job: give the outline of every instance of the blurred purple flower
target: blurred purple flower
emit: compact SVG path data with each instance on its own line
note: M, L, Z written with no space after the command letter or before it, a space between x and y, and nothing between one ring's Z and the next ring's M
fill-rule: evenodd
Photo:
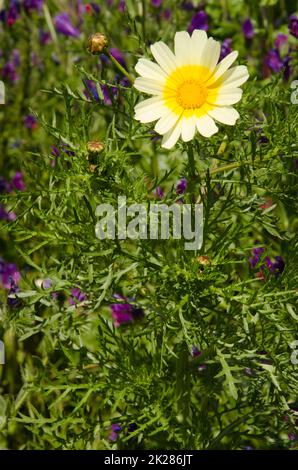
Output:
M193 2L189 0L184 0L181 5L181 8L186 11L192 11L194 8Z
M50 32L40 29L39 34L39 40L42 45L46 45L50 43L51 41L51 36Z
M296 440L296 436L295 433L290 432L289 434L288 432L288 439L291 441L295 441Z
M114 319L114 323L115 327L119 327L123 324L129 323L133 321L132 310L132 306L128 303L125 303L121 304L111 304L110 306L112 318Z
M9 290L12 286L17 285L21 278L20 272L18 270L15 264L11 263L7 263L0 259L0 281L3 287Z
M23 176L22 172L17 171L13 177L10 183L11 190L15 190L24 191L25 189L25 184L23 180Z
M290 34L296 38L298 38L298 19L296 15L291 15L289 21L289 30Z
M80 31L75 27L72 24L68 14L64 12L55 16L54 21L55 27L58 33L62 34L69 37L74 37L76 38L80 36Z
M253 25L250 19L251 18L247 18L242 24L242 30L245 38L248 39L252 39L254 35L255 34Z
M35 130L37 127L38 126L37 121L34 115L30 114L26 116L23 119L24 126L31 131Z
M113 432L110 432L109 436L109 440L112 442L116 442L118 438L118 434L117 433L112 431Z
M34 10L41 11L43 4L43 0L24 0L23 4L25 9L26 10L30 12L30 11Z
M16 219L16 214L14 212L10 211L6 211L6 210L3 205L0 205L0 220L13 221Z
M121 0L119 1L118 10L122 13L124 13L126 6L126 2L125 0Z
M120 325L130 323L136 320L138 320L144 317L144 312L142 308L136 307L127 302L123 303L111 304L110 306L112 318L114 319L114 326L117 327L122 326Z
M155 197L159 199L163 199L164 197L164 193L163 189L159 186L158 185L153 193Z
M19 78L17 74L15 65L11 62L7 62L3 67L1 71L2 78L6 79L12 82L13 83L15 83L18 79Z
M261 255L264 253L265 249L262 247L258 248L254 248L252 251L252 254L253 256L249 258L249 263L251 268L253 268L259 263Z
M191 34L195 29L198 29L207 31L208 29L208 17L204 10L199 10L192 18L190 24L188 28L188 32Z
M201 351L195 346L193 344L191 353L194 358L197 357L199 357L201 355Z
M284 62L283 61L280 57L278 50L274 49L271 49L265 58L265 63L273 72L277 73L281 71L284 66Z
M231 38L227 38L222 42L221 47L220 60L224 59L224 58L232 52L231 43L232 45L232 40Z
M162 2L162 0L151 0L151 3L153 7L159 8L161 6Z
M187 181L184 177L179 180L176 186L176 194L180 195L185 193L187 186Z
M71 290L71 296L69 299L69 304L72 305L76 305L76 304L84 301L87 299L87 295L84 293L78 288L74 288L72 289Z
M20 293L20 289L17 284L13 281L12 280L8 293L7 303L11 308L15 308L20 306L21 302L19 298L15 297L10 297L10 295L13 295L18 293L19 291Z
M276 49L278 49L284 45L284 44L288 42L288 36L284 34L280 33L279 33L276 38L274 44Z
M126 67L126 63L122 52L119 49L115 48L110 48L109 50L110 54L114 57L115 60L121 64L124 68Z

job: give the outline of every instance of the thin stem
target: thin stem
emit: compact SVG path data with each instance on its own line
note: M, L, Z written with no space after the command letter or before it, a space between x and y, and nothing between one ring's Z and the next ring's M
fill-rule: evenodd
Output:
M193 149L191 142L188 146L188 150L187 154L188 156L189 170L189 188L191 196L191 201L193 201L194 197L194 186L196 174L195 163Z
M241 163L231 163L226 165L220 166L210 171L211 176L213 174L214 174L228 170L236 168L238 168L243 164Z
M111 60L114 64L121 72L124 75L128 78L131 83L134 83L134 77L131 76L118 61L114 58L110 52L107 52L108 55Z

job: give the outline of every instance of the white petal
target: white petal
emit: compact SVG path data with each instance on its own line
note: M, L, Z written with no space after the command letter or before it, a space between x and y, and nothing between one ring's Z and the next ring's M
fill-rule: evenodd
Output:
M205 31L201 30L194 30L191 37L194 61L195 64L200 64L201 62L203 52L205 47L207 43L207 35Z
M185 142L192 140L195 134L196 128L196 122L197 120L194 115L193 117L187 118L182 118L182 140Z
M233 125L235 124L237 119L240 117L239 114L234 108L230 107L216 107L210 111L208 111L208 115L210 116L219 122L229 125Z
M242 90L239 88L231 89L227 89L221 88L214 104L221 106L232 105L240 101L242 97Z
M238 53L237 51L233 51L224 58L216 67L213 78L214 81L218 79L233 63L237 58L238 57Z
M188 32L184 31L176 32L174 41L175 43L175 54L178 66L179 65L190 64L190 54L192 49L192 45L190 36L189 36Z
M134 86L134 87L138 90L145 93L156 95L161 95L163 91L163 84L160 82L147 78L139 77L135 79Z
M214 70L219 59L221 46L220 48L220 42L214 40L211 36L207 42L202 53L201 62L202 65L206 67L210 70L210 74Z
M146 78L153 79L159 81L164 82L167 77L167 74L155 63L147 59L141 58L143 59L139 59L135 67L135 69L139 75Z
M181 120L180 120L175 124L177 125L164 135L161 146L166 149L170 149L175 145L179 138L180 137L182 124Z
M236 88L243 84L245 82L246 82L249 77L249 75L248 70L246 66L236 66L225 72L222 76L222 87L225 88Z
M169 74L177 68L177 63L175 57L173 53L166 44L160 41L154 44L150 47L152 53L155 59L160 66L165 72Z
M165 134L173 128L177 122L179 120L180 116L168 110L168 113L159 119L155 126L155 131L160 134L163 135Z
M154 97L145 100L139 103L135 107L135 119L136 119L143 123L146 123L154 121L158 119L168 112L168 108L164 106L163 101L158 97Z
M214 120L209 116L207 115L200 118L198 118L196 123L199 133L205 137L210 137L218 131L218 127L215 125Z

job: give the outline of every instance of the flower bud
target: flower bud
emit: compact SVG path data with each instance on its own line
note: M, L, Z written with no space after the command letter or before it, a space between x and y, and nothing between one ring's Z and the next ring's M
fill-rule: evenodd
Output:
M89 154L89 155L93 155L101 153L104 149L104 145L102 142L98 141L91 141L87 143L87 150Z
M209 257L207 256L201 255L203 256L199 256L198 255L197 260L201 265L206 266L211 264Z
M101 33L96 33L92 35L91 35L88 40L88 51L93 54L98 54L102 53L105 48L107 47L108 41L105 35Z

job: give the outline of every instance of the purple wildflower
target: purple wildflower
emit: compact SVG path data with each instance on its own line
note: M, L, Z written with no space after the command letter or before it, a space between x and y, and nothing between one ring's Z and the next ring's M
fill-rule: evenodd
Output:
M192 1L188 0L184 0L181 5L181 8L186 11L192 11L194 9L194 5L193 5Z
M110 53L117 62L125 68L126 67L126 63L124 57L122 53L119 49L115 48L110 48L109 51Z
M12 308L15 308L20 306L21 302L17 297L11 297L9 296L14 295L21 291L20 290L18 286L12 281L11 287L10 288L8 292L7 304Z
M80 31L75 27L72 24L68 14L64 12L55 16L54 21L55 27L58 33L62 34L69 37L74 37L76 38L80 36Z
M291 15L289 21L289 31L291 35L298 39L298 19L296 15Z
M42 8L43 4L43 0L24 0L23 4L26 11L31 12L32 10L36 10L40 12Z
M123 324L129 323L133 321L132 310L132 306L128 303L125 303L121 304L112 304L110 305L112 317L114 319L114 323L115 327L119 327Z
M272 271L277 275L281 274L284 270L285 266L285 262L282 256L276 256L275 258L275 262L274 262L272 267Z
M111 426L111 430L117 433L121 432L122 428L118 423L113 423Z
M195 29L198 29L206 31L208 30L208 17L204 10L199 10L192 18L190 24L188 28L188 32L191 34Z
M0 260L0 281L3 287L7 289L11 289L13 285L17 285L21 278L20 272L18 270L15 264L11 263L6 263L2 260Z
M17 74L15 65L11 62L7 62L3 67L1 72L2 78L6 79L12 82L13 83L15 83L18 79L19 78Z
M42 282L42 286L44 289L48 289L52 286L52 282L51 279L47 278L48 279L44 279Z
M25 189L25 184L23 180L23 176L22 172L18 171L17 171L13 177L10 184L11 189L14 190L24 191Z
M162 0L151 0L151 3L153 7L158 8L161 6L162 2Z
M0 220L12 221L16 219L16 215L15 213L11 211L7 211L2 204L1 206L0 204Z
M98 92L96 85L96 83L91 80L84 80L84 85L85 83L86 88L84 91L85 96L88 98L92 99L92 98L96 100L94 101L100 101L99 95Z
M277 73L281 71L284 66L284 63L281 58L277 49L271 49L265 58L265 63L273 72Z
M112 442L116 442L118 438L118 434L117 433L112 431L113 432L110 432L109 436L109 440Z
M130 423L128 426L128 432L134 432L138 427L136 423Z
M154 192L154 196L159 199L163 199L164 197L164 193L163 189L159 186L157 187L156 188Z
M35 116L31 114L28 115L23 118L24 127L25 126L28 130L32 131L36 129L38 125Z
M161 15L163 19L167 21L170 20L170 19L172 15L172 10L169 8L165 9L162 13L162 15Z
M288 432L288 439L291 441L295 441L296 440L296 436L295 433L290 432L289 434Z
M224 59L224 58L232 52L231 43L232 45L232 40L231 38L227 38L222 42L221 47L220 60Z
M191 353L194 358L197 357L199 357L201 355L201 351L195 346L193 344Z
M252 250L252 254L253 256L249 258L249 263L251 268L253 268L259 263L261 255L265 251L263 247L259 247L261 248L255 248Z
M69 304L72 305L76 305L76 304L84 301L87 299L87 295L84 293L78 288L74 288L72 289L71 290L71 296L69 299Z
M118 327L124 324L130 323L136 320L143 318L144 312L142 308L136 307L127 302L125 303L111 304L110 306L112 318L114 319L114 327Z
M51 39L51 35L48 31L40 30L39 33L39 40L42 45L46 45L50 43Z
M181 180L179 180L176 186L176 194L180 195L185 193L187 186L187 182L186 178L181 178Z
M276 49L280 49L282 46L288 42L288 36L284 34L280 33L279 33L276 38L274 44Z
M242 29L245 39L252 39L255 33L254 31L254 27L250 19L251 18L247 18L242 24Z
M121 0L119 1L118 10L122 13L124 13L126 6L126 2L125 0Z

